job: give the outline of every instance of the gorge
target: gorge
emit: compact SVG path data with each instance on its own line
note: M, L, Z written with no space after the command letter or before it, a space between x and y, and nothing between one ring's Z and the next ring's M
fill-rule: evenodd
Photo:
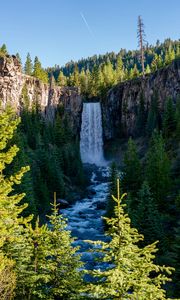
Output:
M177 97L180 92L180 59L177 59L168 66L158 70L152 74L146 75L145 79L138 78L118 84L111 89L105 98L101 100L103 132L103 138L105 141L113 139L119 136L132 136L136 135L135 129L137 112L142 94L145 100L145 109L148 111L153 93L157 92L159 99L159 105L162 114L164 110L165 101L168 97L172 97L173 101L176 102ZM30 107L34 101L37 101L45 118L51 121L54 119L56 110L59 105L64 107L64 111L68 116L69 122L74 134L80 136L82 108L83 104L83 99L78 88L70 87L62 87L55 86L53 82L49 85L43 83L39 80L31 76L28 76L22 73L21 67L16 57L7 56L9 57L0 58L0 99L4 105L9 101L14 108L19 112L23 109L23 100L22 89L26 84L28 96L30 100Z
M128 212L134 225L142 232L149 243L159 238L161 252L158 258L162 264L166 264L169 258L167 254L171 250L169 246L163 245L166 239L172 239L172 229L176 224L178 212L174 212L178 201L178 133L178 118L174 117L178 110L178 97L180 84L179 69L179 60L174 60L172 64L144 78L138 78L118 84L109 90L106 97L99 99L84 99L78 88L56 86L52 80L49 85L33 77L22 74L15 57L5 57L0 60L0 96L4 107L10 103L21 117L22 124L15 139L22 152L15 162L15 167L27 164L31 166L30 175L24 185L23 191L25 191L30 213L40 213L41 218L50 212L49 203L55 189L57 192L57 201L60 205L60 217L68 217L68 228L76 239L72 246L78 246L83 261L87 270L97 269L106 270L107 264L97 262L93 259L99 257L95 247L88 244L86 240L107 242L104 232L104 224L101 217L105 214L112 217L114 207L111 201L111 195L116 193L116 181L119 169L114 165L109 169L104 166L103 143L121 138L136 137L138 113L143 100L143 112L146 119L143 130L147 128L147 124L151 124L148 115L152 108L154 99L156 100L151 132L142 134L141 141L150 147L140 161L134 140L130 139L124 162L125 166L122 181L122 188L132 196ZM161 129L166 139L169 153L174 153L170 161L169 161L162 135L160 131ZM168 102L170 114L173 110L173 123L166 116ZM83 169L88 169L89 182L84 182ZM170 182L170 176L177 179ZM120 148L121 140L116 143ZM160 172L153 172L157 167ZM141 205L134 205L138 200ZM147 179L152 186L150 190ZM33 200L36 207L32 208ZM169 214L169 219L163 218ZM140 217L137 223L136 216ZM126 176L126 184L123 183ZM161 183L160 187L155 183Z

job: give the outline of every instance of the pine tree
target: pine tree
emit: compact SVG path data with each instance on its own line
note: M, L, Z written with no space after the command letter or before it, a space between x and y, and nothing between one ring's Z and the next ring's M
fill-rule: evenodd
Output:
M80 75L80 83L81 93L82 95L86 95L87 94L88 84L88 77L85 72L84 69L82 69Z
M165 64L167 65L171 63L173 59L174 61L175 58L175 52L173 48L171 46L171 44L165 54Z
M3 57L8 54L7 48L5 44L3 44L0 48L0 57Z
M168 98L166 102L165 110L163 116L163 133L164 137L169 138L174 134L176 126L175 111L172 100L171 98Z
M30 169L27 167L23 167L14 174L7 176L5 170L7 166L11 164L16 155L19 150L17 145L9 146L9 142L10 142L17 127L21 119L15 118L13 110L8 106L5 111L0 108L0 210L1 214L0 223L0 258L1 262L0 267L0 295L2 294L1 299L12 299L13 291L16 285L15 278L16 276L14 270L15 268L10 249L12 245L16 245L18 248L19 241L23 239L19 234L20 231L23 231L23 224L27 224L32 218L31 217L24 219L21 215L24 210L27 206L26 204L20 204L25 194L12 194L13 189L15 184L20 184L22 176ZM8 280L12 280L11 285L10 285Z
M66 75L65 77L63 73L61 70L58 76L57 82L59 86L63 86L61 87L67 86L67 80Z
M157 203L158 206L160 210L164 209L168 209L168 204L166 200L166 197L170 187L171 182L170 177L170 163L167 154L165 150L165 146L164 141L162 135L155 131L153 135L151 140L151 144L147 154L146 171L146 177L151 189L153 193L154 199L156 199Z
M105 270L94 270L90 273L95 277L95 283L90 283L87 290L90 295L97 299L123 299L154 300L154 299L158 300L167 299L165 290L163 288L164 283L172 280L169 277L173 269L169 267L156 265L153 261L155 257L155 254L158 250L156 246L157 242L146 246L142 248L138 247L138 243L143 240L143 235L138 233L137 229L131 227L131 222L128 216L124 211L124 205L123 200L126 194L120 195L119 182L118 180L117 197L112 196L116 203L115 208L115 216L112 218L105 218L106 221L110 228L107 234L111 237L110 242L93 242L96 246L96 252L99 247L99 252L104 254L103 255L102 261L111 265Z
M50 282L51 276L50 272L53 268L53 263L51 259L51 243L50 243L47 224L40 226L38 217L35 224L34 229L31 224L27 225L24 233L23 234L23 243L19 243L18 248L14 249L12 247L12 255L15 253L17 257L13 257L16 259L16 270L18 278L17 279L17 286L16 291L17 299L22 299L26 300L31 299L45 299L49 300L54 299L50 295L48 284Z
M53 297L61 297L64 299L79 299L83 284L81 276L81 272L79 270L83 265L80 261L80 257L81 256L77 255L78 247L73 247L72 244L74 242L74 238L71 237L70 232L66 230L67 224L65 218L59 213L59 209L56 203L56 193L54 193L54 203L52 207L52 213L49 217L50 225L49 238L51 245L51 257L53 264L53 268L51 272L51 280L50 285L51 293Z
M159 106L159 101L157 91L155 91L152 96L151 102L147 119L146 130L147 133L150 137L155 129L159 129L160 127L160 123Z
M46 83L48 83L48 76L45 70L44 71L39 60L37 56L36 56L34 60L34 67L33 76L37 78L43 82Z
M4 112L1 108L0 121L0 149L1 153L0 158L0 181L1 185L0 192L1 199L0 203L1 207L2 217L0 225L1 225L3 229L3 225L7 224L7 236L13 240L13 234L10 229L14 230L21 220L17 218L21 213L27 206L26 204L20 205L21 201L25 194L18 194L12 195L13 187L16 184L21 184L21 179L25 173L29 170L29 167L23 167L14 174L9 176L9 178L3 173L7 165L10 165L19 150L17 146L15 145L8 147L8 143L12 138L15 130L21 119L17 119L14 117L14 113L9 106Z
M6 258L0 251L0 299L3 300L9 300L13 299L15 287L16 285L16 277L15 273L13 269L14 265L14 262L11 260ZM1 245L0 247L1 249Z
M132 139L131 137L128 142L128 147L124 157L123 177L122 179L123 189L124 190L126 190L134 196L135 195L136 195L141 185L142 176L141 169L141 164L138 155L136 145Z
M157 54L156 52L153 59L153 60L151 64L151 68L153 72L157 71L159 68L163 67L163 65L162 56Z
M49 217L49 226L45 225L40 226L38 218L34 228L31 225L27 226L24 236L24 249L20 247L21 252L18 251L18 255L16 261L16 266L18 277L16 293L17 295L17 299L37 299L35 300L42 299L52 300L57 298L68 299L79 299L79 295L82 287L82 282L81 273L78 269L82 266L79 255L77 253L78 248L72 246L74 239L70 237L70 232L66 230L66 221L62 215L59 215L56 197L52 209L52 213Z
M93 68L92 73L91 71L90 82L90 93L91 97L96 97L98 95L100 88L100 77L99 68L95 65Z
M150 74L151 73L151 69L149 65L148 63L145 69L145 74Z
M175 115L176 125L175 136L178 141L180 140L180 95L178 98L177 96L176 108Z
M80 83L79 78L79 71L77 63L74 68L73 77L73 86L78 87L79 87Z
M124 79L124 67L122 59L123 58L119 55L117 58L116 69L116 79L117 83L120 82L122 82Z
M23 177L20 185L15 186L14 189L13 193L25 193L25 197L23 199L21 203L26 203L29 205L28 206L24 212L22 212L23 217L24 216L28 216L32 213L35 217L37 214L36 202L33 183L32 172L31 168ZM21 130L20 127L19 127L12 140L12 142L16 144L20 150L18 152L15 158L14 159L12 167L11 165L11 171L9 172L13 173L17 172L22 166L27 165L31 165L31 161L27 154L27 146L26 139Z
M175 295L179 300L180 294L180 222L178 222L177 227L175 229L175 238L173 243L172 244L172 253L173 265L175 268L175 270L173 278L174 279L173 282L175 282Z
M111 88L115 81L115 74L112 63L108 59L107 63L102 66L103 79L104 81L105 88Z
M138 18L138 29L137 33L139 46L140 48L141 56L141 60L142 74L144 78L145 75L144 60L145 59L144 56L144 51L145 37L144 24L142 19L140 15Z
M133 78L137 78L140 74L139 70L138 69L136 63L133 68Z
M140 95L139 108L138 106L137 122L136 126L137 128L137 135L140 136L141 136L145 134L145 130L147 118L147 114L145 108L144 96L142 92Z
M21 65L22 65L22 61L19 53L16 53L16 57L20 64Z
M137 205L134 210L133 215L133 220L134 220L133 224L135 228L144 235L145 239L145 243L152 243L159 239L160 242L160 247L161 251L163 250L165 239L165 234L162 220L162 216L160 212L158 211L157 204L153 197L152 193L151 193L149 185L147 181L144 181L141 188L138 193L137 196Z
M30 53L28 53L26 59L26 61L24 67L24 71L26 75L30 75L31 76L33 72L33 66L31 58Z
M110 175L108 195L107 201L106 214L105 212L106 217L110 217L112 216L114 212L114 208L115 202L113 200L111 194L116 195L116 184L118 176L117 167L114 161L111 165L110 171Z

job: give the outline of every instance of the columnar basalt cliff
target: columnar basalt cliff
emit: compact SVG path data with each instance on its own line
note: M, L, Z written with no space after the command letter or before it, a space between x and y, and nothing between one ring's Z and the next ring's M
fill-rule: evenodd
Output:
M145 78L139 78L119 84L111 89L108 93L106 100L102 101L103 118L104 136L105 140L116 138L118 136L125 136L127 137L131 135L134 136L135 134L138 106L140 101L141 95L143 95L145 106L146 112L149 109L153 93L157 93L159 101L159 106L162 113L164 108L167 97L171 97L175 103L178 95L180 95L180 59L178 59L174 61L173 60L172 64L164 68L160 69L154 73L146 76Z
M53 84L48 85L43 83L36 78L23 74L19 63L15 56L7 56L0 59L0 99L4 107L8 102L13 106L18 113L20 113L24 106L22 90L25 85L29 99L29 106L31 107L33 103L37 102L41 110L42 114L47 120L52 121L54 120L55 112L58 106L58 105L62 105L65 111L68 116L69 121L75 135L79 134L80 128L81 119L82 103L82 99L79 92L77 88L61 87L54 86Z
M155 72L155 73L148 75L144 78L139 78L121 83L112 88L108 93L106 99L102 101L103 123L104 137L106 141L121 136L135 136L138 105L143 94L146 112L149 109L154 91L158 94L160 111L163 112L165 102L168 97L172 97L174 103L180 93L180 59L177 59L170 65ZM75 135L79 135L81 123L82 102L82 98L78 89L73 87L61 87L45 84L36 78L23 74L19 63L15 56L7 56L0 59L0 99L5 107L8 102L20 113L24 105L24 101L22 92L24 85L26 87L31 107L34 102L38 103L44 117L50 121L54 120L56 110L59 105L62 105L67 115L72 129Z

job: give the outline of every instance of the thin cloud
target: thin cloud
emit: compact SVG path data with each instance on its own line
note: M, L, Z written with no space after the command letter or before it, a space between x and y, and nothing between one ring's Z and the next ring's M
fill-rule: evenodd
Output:
M83 13L81 11L80 14L82 18L82 19L84 22L91 36L94 38L94 34L89 25Z

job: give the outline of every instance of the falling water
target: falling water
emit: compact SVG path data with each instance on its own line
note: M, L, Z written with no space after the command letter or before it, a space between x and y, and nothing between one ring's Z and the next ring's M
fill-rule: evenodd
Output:
M80 137L80 148L82 161L85 163L89 163L93 164L100 165L104 162L103 153L103 148L102 127L102 123L101 108L100 103L96 102L98 103L83 103L82 121Z

